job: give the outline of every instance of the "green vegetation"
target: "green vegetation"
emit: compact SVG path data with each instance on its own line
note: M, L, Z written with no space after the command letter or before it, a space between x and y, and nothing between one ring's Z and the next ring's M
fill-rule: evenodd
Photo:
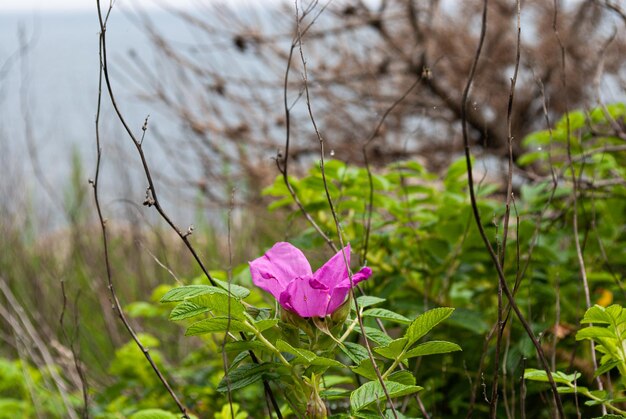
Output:
M334 203L343 238L349 242L360 263L371 268L374 276L361 284L364 294L347 303L340 316L324 322L276 313L276 302L252 284L246 261L260 256L272 243L285 238L322 262L331 253L321 235L305 220L280 176L262 193L271 199L269 225L255 224L251 217L231 232L235 245L231 256L222 244L227 236L207 226L194 231L193 241L202 244L201 256L208 266L224 269L210 274L221 281L211 287L181 243L164 228L113 227L112 258L119 295L156 364L164 371L191 414L201 418L257 417L267 410L262 380L269 382L284 415L322 417L326 410L335 417L393 417L374 367L378 369L401 417L421 417L416 394L432 417L463 417L471 410L480 418L494 408L499 418L523 408L527 418L553 417L554 404L533 344L499 290L496 270L473 221L464 160L455 161L441 178L414 161L397 162L371 171L330 159L325 166L326 186ZM490 178L490 169L477 187L478 209L490 240L498 254L508 284L549 361L567 415L602 416L602 405L612 414L626 415L626 295L622 284L626 270L626 155L624 139L615 135L614 127L626 124L626 106L619 104L584 112L578 110L562 118L553 129L529 135L523 142L529 151L518 159L529 175L515 184L509 225L504 225L506 211L503 179ZM108 302L99 232L88 223L88 200L76 175L67 199L70 228L61 237L42 241L33 225L0 221L4 239L0 244L0 274L23 311L3 302L5 320L18 312L23 320L2 328L4 340L15 344L0 353L0 417L65 417L68 408L80 413L84 403L71 348L87 378L92 418L179 418L171 399L138 348L124 332ZM289 180L305 211L332 241L339 243L320 168L316 166L305 176ZM362 338L363 331L371 343L376 365L372 363ZM590 342L594 341L599 365L593 366ZM35 326L37 336L29 335L27 322ZM488 403L496 393L499 400L495 408ZM176 274L176 279L156 261L160 261ZM254 351L260 363L252 362L249 350ZM65 307L60 283L66 284ZM358 326L357 306L365 328ZM230 255L236 266L227 270ZM497 376L497 393L491 390Z

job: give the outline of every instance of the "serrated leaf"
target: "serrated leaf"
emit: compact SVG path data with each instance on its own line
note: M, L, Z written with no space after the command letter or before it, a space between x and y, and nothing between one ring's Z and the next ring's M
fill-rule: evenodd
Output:
M544 370L532 369L526 369L524 373L524 378L527 380L543 382L549 382L546 372ZM557 371L552 373L553 380L558 384L570 384L580 377L580 373L571 374L567 374Z
M606 401L610 400L608 396L608 395L607 391L603 390L593 390L589 392L591 394L602 401Z
M320 397L324 400L338 400L350 398L349 397L351 390L340 389L338 388L336 389L332 389L324 390L320 391ZM328 418L336 418L340 416L333 415ZM349 416L344 416L348 419L349 419Z
M226 332L227 330L231 332L252 332L251 327L243 322L235 319L230 319L226 317L215 317L213 318L205 319L192 324L185 333L185 335L190 336L203 335L201 334L213 333Z
M199 315L207 312L210 310L206 307L203 307L193 302L189 301L183 301L174 308L170 314L169 319L173 321L178 321Z
M576 340L590 339L601 338L616 338L615 333L609 329L602 327L590 326L580 330L576 334Z
M405 335L408 340L408 345L410 346L422 337L438 324L450 316L453 312L454 308L441 307L439 308L432 309L418 316L410 325L407 330Z
M323 367L333 367L344 368L345 366L341 363L333 359L318 356L314 352L301 348L296 348L284 341L279 339L275 345L279 351L288 353L296 356L292 362L299 364L311 365Z
M345 354L350 358L355 365L357 365L364 359L370 359L366 348L359 344L350 342L344 342L340 347Z
M373 308L364 311L363 314L364 317L372 317L379 318L383 320L387 320L392 321L403 324L410 324L411 320L401 315L390 310L385 309L381 308Z
M610 360L602 365L595 371L594 376L595 377L602 375L607 372L619 365L621 362L618 360Z
M605 310L605 308L598 305L593 305L595 306L589 308L585 313L580 323L589 323L604 324L608 324L611 322L611 318L609 314Z
M318 356L316 356L316 357L311 363L311 365L323 367L328 367L345 368L346 366L340 362L330 358Z
M389 343L392 339L387 335L378 329L366 326L364 328L367 338L375 343L379 345L385 345ZM362 334L361 328L356 326L355 330L360 334Z
M265 363L263 364L245 364L229 372L228 375L223 378L218 385L217 391L221 392L225 392L229 390L236 390L247 386L263 379L271 371L277 367L277 364L271 363Z
M297 349L288 343L284 341L279 339L275 345L278 350L282 352L286 352L292 354L298 359L308 364L316 358L316 354L311 351L304 349Z
M379 381L371 381L366 383L351 393L350 398L351 409L356 412L365 408L372 404L385 399L385 392ZM415 393L422 390L423 388L419 386L409 386L391 381L386 381L385 386L390 397L393 398L404 396Z
M385 345L374 348L373 351L389 359L394 360L399 357L402 352L405 348L407 344L408 340L407 338L400 338L389 342Z
M430 341L418 345L408 351L403 355L401 359L406 359L423 356L447 353L458 351L460 351L463 349L457 344L445 341Z
M408 371L404 370L402 371L396 371L392 373L388 376L388 380L400 383L406 385L416 385L416 379L414 375Z
M378 378L371 361L369 358L365 358L356 366L349 367L353 372L362 376L370 380L377 380Z
M385 301L386 301L386 299L372 296L361 296L356 298L359 306L359 308L363 308L381 303Z
M235 298L225 293L215 293L211 294L206 294L187 299L199 306L207 307L215 316L224 316L239 320L246 320L245 312L245 308L241 302Z
M220 288L212 286L206 285L190 285L171 289L159 300L163 303L170 302L177 302L202 295L216 293L220 293L225 294L226 292Z
M278 319L264 319L258 321L254 323L254 327L255 327L257 331L262 332L271 328L275 326L279 321Z
M250 290L242 286L224 281L220 280L216 278L213 278L216 283L226 291L230 290L231 295L239 299L245 299L250 294Z

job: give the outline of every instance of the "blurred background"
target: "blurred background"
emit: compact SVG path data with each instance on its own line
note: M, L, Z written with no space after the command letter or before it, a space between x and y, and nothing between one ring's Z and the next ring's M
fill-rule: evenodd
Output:
M294 39L297 29L293 1L119 0L114 3L107 30L109 66L118 104L137 136L148 117L144 149L167 213L182 230L194 225L193 242L210 269L223 270L256 257L273 242L294 236L305 224L299 218L265 210L271 199L260 192L280 174L277 165L283 158L289 109L290 174L302 175L319 160L319 146L303 98L303 67ZM49 393L69 393L84 382L74 364L77 352L90 383L115 412L116 377L115 354L129 340L111 309L105 279L102 245L89 179L95 177L95 121L98 95L99 27L95 1L0 1L0 303L0 354L5 372L19 367L7 360L20 359L41 371L59 364L68 380L61 384L50 377L38 378ZM367 161L377 169L398 161L417 161L435 175L442 175L463 152L460 119L462 94L478 40L482 1L339 0L299 4L313 112L326 141L327 157L358 166L365 164L363 145L372 138ZM526 151L520 139L546 127L568 110L624 101L626 40L623 1L522 1L521 60L511 118L515 161ZM102 162L101 202L112 236L112 259L118 292L140 329L169 331L160 336L164 362L176 363L198 343L181 337L183 332L163 318L163 310L140 301L158 299L160 285L182 282L200 275L185 247L152 209L143 206L147 185L138 156L105 97L101 117ZM468 126L479 173L504 190L508 152L507 102L516 59L516 1L494 0L490 3L484 57L479 64L468 110ZM535 165L514 165L515 190L547 173ZM553 26L558 27L568 65L562 69L561 50ZM234 244L230 255L227 246L227 226L230 219ZM393 106L380 130L374 130L380 119ZM50 403L73 404L50 396ZM134 399L129 384L124 397ZM155 322L146 327L141 316ZM404 101L394 105L414 85Z

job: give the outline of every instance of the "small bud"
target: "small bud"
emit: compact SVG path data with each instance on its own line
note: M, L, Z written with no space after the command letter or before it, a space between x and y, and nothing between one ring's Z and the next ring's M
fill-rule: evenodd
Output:
M343 324L345 321L351 310L352 300L352 294L351 292L345 302L334 311L331 315L331 320L333 324L333 329L335 325Z
M320 378L314 374L312 374L311 378L303 377L306 384L310 392L308 397L306 415L307 418L322 419L326 419L328 414L325 403L321 398L319 394Z

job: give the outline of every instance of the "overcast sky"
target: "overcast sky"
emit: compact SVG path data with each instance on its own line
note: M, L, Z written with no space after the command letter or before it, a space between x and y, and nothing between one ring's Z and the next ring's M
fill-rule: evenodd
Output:
M35 11L58 11L81 10L93 10L97 0L0 0L0 12L7 11L22 11L26 12ZM155 7L159 3L180 7L219 0L116 0L116 4L121 7L132 4L151 7ZM224 3L231 3L235 4L246 3L251 3L253 0L221 0ZM103 6L108 5L108 0L100 0ZM267 0L256 0L259 1L269 1Z

